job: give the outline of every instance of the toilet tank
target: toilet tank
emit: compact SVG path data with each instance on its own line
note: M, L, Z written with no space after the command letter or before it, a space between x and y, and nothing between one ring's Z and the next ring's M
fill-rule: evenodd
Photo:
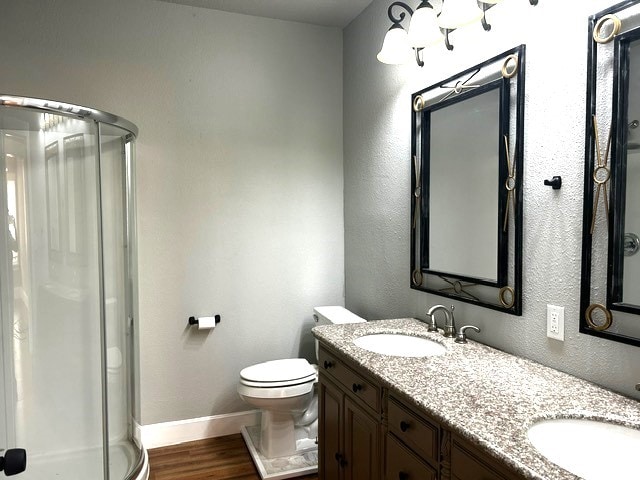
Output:
M345 324L366 322L366 320L362 318L341 306L323 306L319 307L315 307L313 316L317 326L332 324ZM318 359L319 349L319 343L317 339L315 340L316 360Z

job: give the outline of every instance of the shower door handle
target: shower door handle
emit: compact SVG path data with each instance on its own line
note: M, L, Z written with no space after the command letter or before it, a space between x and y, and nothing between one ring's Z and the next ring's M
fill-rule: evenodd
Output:
M4 456L0 456L0 471L4 471L5 475L8 476L16 475L25 471L27 459L26 450L19 448L4 450ZM1 449L0 453L2 453Z

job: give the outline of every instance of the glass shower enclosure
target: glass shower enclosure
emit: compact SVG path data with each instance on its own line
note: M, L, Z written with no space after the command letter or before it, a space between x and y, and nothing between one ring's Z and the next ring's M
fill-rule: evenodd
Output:
M34 480L57 478L62 480L91 479L144 479L148 477L146 452L135 438L135 420L138 415L137 383L138 373L135 206L133 192L135 125L117 116L85 107L37 99L0 95L0 456L3 449L20 448L27 450L27 469L16 478Z

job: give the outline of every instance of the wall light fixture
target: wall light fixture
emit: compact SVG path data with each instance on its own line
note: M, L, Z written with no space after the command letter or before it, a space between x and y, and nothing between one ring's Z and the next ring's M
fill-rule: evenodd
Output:
M424 67L423 50L444 40L447 50L453 50L453 46L449 40L449 35L452 31L480 21L484 31L489 31L491 26L486 19L486 11L503 0L422 0L415 11L406 3L399 1L395 1L388 7L388 16L392 23L385 36L382 47L376 58L381 62L388 64L404 64L414 58L419 67ZM407 16L408 12L410 18L408 31L401 25ZM528 0L531 5L537 5L538 0Z

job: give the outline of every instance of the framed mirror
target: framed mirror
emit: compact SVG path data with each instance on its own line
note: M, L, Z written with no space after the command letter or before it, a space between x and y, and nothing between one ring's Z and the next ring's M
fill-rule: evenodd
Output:
M584 191L581 305L580 332L640 346L640 202L640 134L640 4L638 0L620 3L589 18L588 73Z
M412 95L411 287L420 290L517 315L521 315L522 227L522 197L525 47L521 45Z

